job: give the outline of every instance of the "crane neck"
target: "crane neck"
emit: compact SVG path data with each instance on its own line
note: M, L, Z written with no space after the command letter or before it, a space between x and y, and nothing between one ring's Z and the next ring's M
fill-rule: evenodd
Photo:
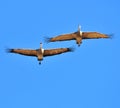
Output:
M42 49L42 43L40 43L40 49Z
M81 37L82 35L82 31L80 30L79 29L78 33Z

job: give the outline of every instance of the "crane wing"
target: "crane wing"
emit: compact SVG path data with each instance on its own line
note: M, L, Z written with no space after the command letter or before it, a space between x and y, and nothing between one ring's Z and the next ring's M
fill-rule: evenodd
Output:
M37 51L35 50L23 49L8 49L8 52L13 53L15 53L28 56L37 56Z
M67 52L70 52L74 50L73 48L57 48L59 49L54 49L44 50L44 52L43 56L50 56L59 54Z
M74 40L76 35L73 33L69 34L65 34L61 35L51 38L47 38L47 42L62 41L70 40Z
M85 39L90 39L97 38L95 39L100 38L110 38L110 36L108 35L96 32L83 32L82 34L82 38Z

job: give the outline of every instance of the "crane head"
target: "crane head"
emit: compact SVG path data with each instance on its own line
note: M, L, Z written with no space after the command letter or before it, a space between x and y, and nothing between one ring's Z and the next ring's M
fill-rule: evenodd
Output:
M80 35L81 36L82 36L81 25L78 25L78 31Z

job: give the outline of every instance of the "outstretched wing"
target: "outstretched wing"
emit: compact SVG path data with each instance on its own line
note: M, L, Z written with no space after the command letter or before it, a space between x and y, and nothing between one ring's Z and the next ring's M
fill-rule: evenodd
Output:
M51 38L47 38L46 41L49 42L60 41L73 40L75 39L76 34L72 33L70 34L65 34L61 35Z
M90 39L97 38L95 39L100 38L110 38L110 35L108 35L96 32L83 32L82 34L82 38L85 39Z
M74 50L74 48L57 48L59 49L54 49L44 50L44 52L43 56L50 56L59 54L67 52L70 52Z
M37 56L37 51L36 50L32 50L22 49L8 49L8 52L13 53L15 53L28 56Z

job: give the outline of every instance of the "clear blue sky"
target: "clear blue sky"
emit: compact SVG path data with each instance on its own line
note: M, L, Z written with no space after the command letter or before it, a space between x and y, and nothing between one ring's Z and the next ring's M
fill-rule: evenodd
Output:
M53 0L1 0L0 3L0 55L1 59L0 68L0 108L120 108L120 11L120 1L118 0ZM75 41L50 43L48 44L44 43L44 37L46 36L50 37L55 36L60 34L73 32L77 30L78 24L82 25L82 31L97 31L103 33L114 33L114 39L85 40L84 39L82 44L79 48L75 43ZM39 43L43 41L43 48L52 48L67 47L76 46L76 51L71 53L67 53L60 55L44 58L41 67L38 63L37 58L30 57L6 53L5 50L7 48L30 48L34 49L39 48Z

